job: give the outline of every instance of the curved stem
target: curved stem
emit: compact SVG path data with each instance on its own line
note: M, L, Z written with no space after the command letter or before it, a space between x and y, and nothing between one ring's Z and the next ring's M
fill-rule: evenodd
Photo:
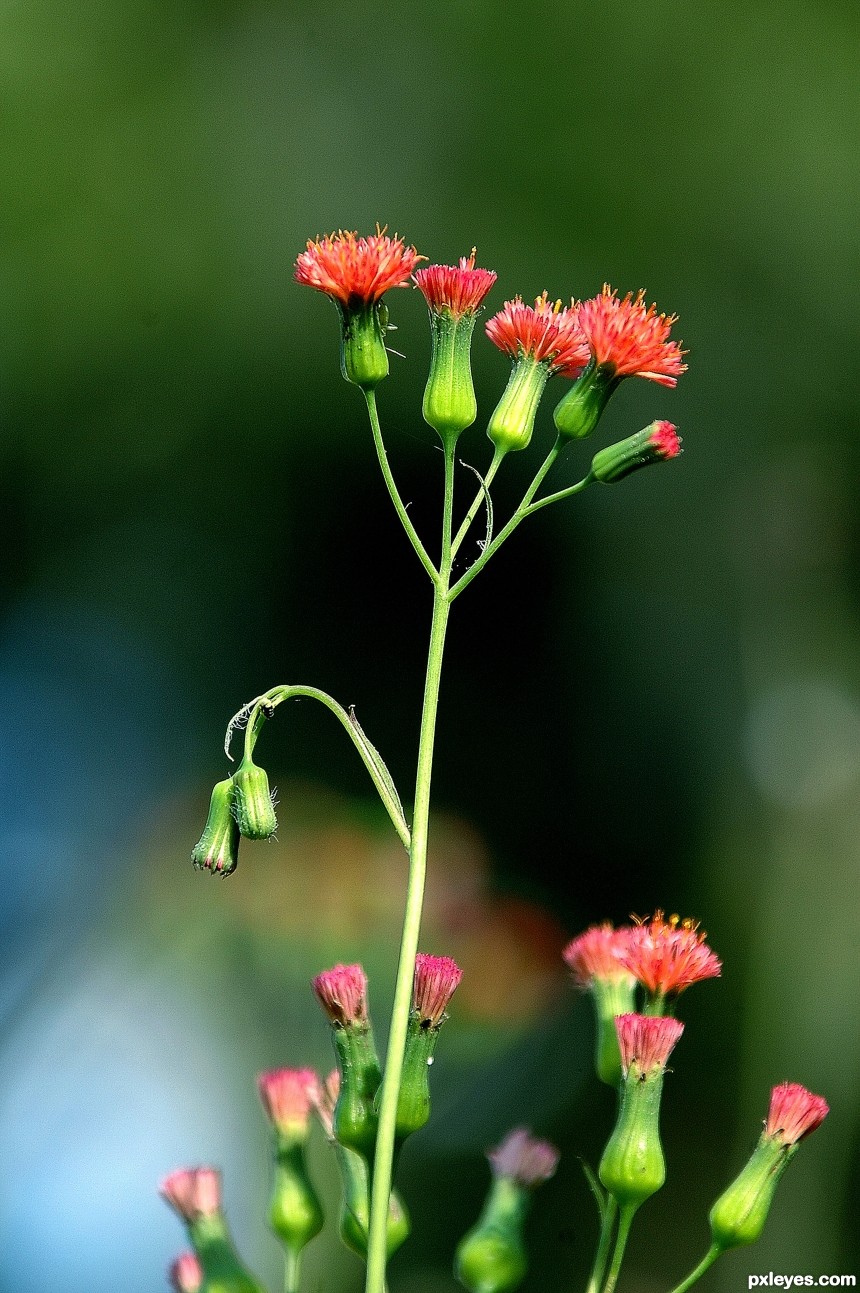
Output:
M573 485L531 503L526 510L526 514L531 514L550 504L570 497L582 491L585 487L593 482L595 477L590 474Z
M399 960L384 1074L379 1096L379 1122L372 1174L366 1281L366 1293L385 1293L387 1221L393 1170L396 1119L423 904L426 871L432 762L445 636L450 609L448 591L451 563L451 521L453 505L453 450L445 450L445 496L440 577L435 589L418 752L409 874Z
M714 1263L722 1253L722 1249L714 1244L703 1259L685 1279L673 1289L671 1293L685 1293Z
M603 1279L609 1254L613 1231L618 1209L614 1198L610 1195L606 1201L602 1218L599 1242L591 1274L587 1288L587 1293L599 1293Z
M483 482L452 543L451 551L453 559L465 538L471 525L481 506L485 501L486 494L498 470L506 452L497 446L494 455Z
M240 714L250 710L245 733L245 755L250 758L266 715L267 706L273 710L284 701L295 698L308 698L318 701L334 714L349 735L369 773L384 806L404 847L408 850L410 846L410 833L399 797L389 772L377 750L367 738L354 715L346 710L328 694L320 689L303 685L284 685L273 688L248 706Z
M603 1288L603 1293L613 1293L620 1271L633 1218L636 1211L636 1206L628 1206L621 1208L619 1225L612 1259L608 1275Z
M379 462L386 485L398 516L409 539L421 562L434 584L438 584L439 575L412 523L399 492L391 470L382 436L376 403L375 390L364 391L375 445Z

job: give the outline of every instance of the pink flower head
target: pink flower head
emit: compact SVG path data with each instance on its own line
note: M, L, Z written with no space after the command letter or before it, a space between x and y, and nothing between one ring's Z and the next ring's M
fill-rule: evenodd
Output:
M159 1187L159 1193L185 1222L189 1224L200 1218L218 1214L221 1209L221 1178L219 1170L209 1167L177 1169L164 1179Z
M671 1017L654 1017L630 1013L615 1017L615 1023L621 1056L622 1068L625 1078L634 1063L641 1073L651 1073L656 1069L663 1070L673 1049L684 1030L684 1024Z
M336 1067L327 1076L323 1083L318 1084L314 1101L314 1107L321 1125L326 1136L329 1140L335 1140L333 1124L335 1107L340 1093L340 1074Z
M527 1128L521 1127L510 1131L500 1145L486 1152L494 1175L512 1179L521 1186L532 1188L553 1177L560 1157L558 1149L549 1142L533 1136Z
M560 300L551 304L545 291L535 302L534 307L525 305L521 297L505 302L503 308L486 323L486 332L492 342L515 360L525 357L547 364L550 374L558 373L571 378L577 377L590 361L590 352L587 340L579 325L577 311L573 308L562 308Z
M626 949L620 953L622 962L647 990L652 995L663 995L677 994L698 981L720 976L722 963L705 942L705 933L699 931L696 923L689 920L680 921L676 914L665 920L659 909L650 920L639 923L628 931Z
M632 981L633 976L620 959L620 953L626 946L628 929L615 929L608 922L590 928L569 943L561 954L573 974L576 982L580 987L587 988L596 980L615 982L627 979Z
M794 1145L819 1127L829 1112L829 1107L825 1099L810 1092L798 1083L783 1083L772 1088L769 1112L764 1129L768 1136L778 1139L788 1146Z
M439 1027L444 1020L447 1007L462 978L462 971L450 957L438 957L418 952L416 957L413 987L413 1008L420 1016L422 1022L434 1028Z
M346 1027L367 1023L367 976L360 964L347 965L339 964L320 974L313 981L313 988L332 1024L338 1027Z
M375 304L389 289L406 284L421 257L414 247L407 247L399 237L391 238L377 226L377 234L359 238L356 232L341 231L307 243L307 249L298 256L295 267L295 278L298 283L312 287L328 295L347 309L366 307Z
M681 439L678 435L676 425L664 420L659 420L652 424L652 429L648 443L655 454L660 458L669 459L676 457L681 453Z
M609 285L604 285L601 294L577 306L579 324L586 337L597 366L608 366L617 377L640 376L669 387L674 387L680 374L687 369L681 358L684 353L676 342L669 340L670 331L678 316L657 315L656 305L645 306L644 291L640 291L634 299L632 292L621 300Z
M169 1277L172 1287L179 1293L197 1293L202 1284L203 1272L196 1256L191 1252L186 1252L179 1256L172 1264L169 1271Z
M496 281L496 272L475 267L476 251L473 247L470 257L461 257L458 266L431 265L418 270L413 276L414 282L424 296L431 311L438 313L446 309L455 319L476 312Z
M316 1073L310 1069L292 1069L284 1068L261 1073L257 1079L260 1096L268 1117L277 1130L283 1132L307 1132L311 1108L316 1105L320 1083Z

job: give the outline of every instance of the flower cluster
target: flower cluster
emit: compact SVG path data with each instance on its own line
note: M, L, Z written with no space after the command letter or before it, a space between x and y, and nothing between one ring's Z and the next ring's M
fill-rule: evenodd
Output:
M655 999L676 996L694 984L721 975L722 963L705 941L706 936L692 920L682 920L675 914L666 919L659 909L651 918L637 921L633 925L614 928L607 923L590 928L566 946L563 955L579 986L589 988L597 981L612 981L631 976Z

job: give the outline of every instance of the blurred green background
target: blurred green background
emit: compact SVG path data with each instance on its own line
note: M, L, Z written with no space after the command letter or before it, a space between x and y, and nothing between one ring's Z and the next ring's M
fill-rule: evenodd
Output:
M590 296L607 280L678 313L690 367L676 391L627 382L598 431L600 444L668 416L686 437L682 461L533 517L456 607L443 686L426 950L456 955L467 973L437 1055L434 1122L403 1155L403 1186L416 1236L391 1266L392 1293L452 1291L451 1252L478 1210L487 1175L481 1151L521 1121L560 1144L563 1166L536 1201L529 1291L582 1286L596 1230L577 1155L598 1158L613 1106L590 1078L591 1018L558 969L561 943L592 921L662 908L701 918L726 970L682 1002L687 1027L664 1100L669 1182L637 1222L623 1287L668 1290L705 1250L707 1209L754 1144L771 1084L791 1078L827 1095L834 1111L785 1180L762 1243L728 1258L708 1277L711 1289L742 1290L749 1272L857 1273L860 666L858 479L858 8L845 0L636 4L393 3L370 9L255 0L97 0L5 2L0 9L3 197L0 257L1 750L5 798L0 925L0 1287L3 1293L150 1293L183 1240L154 1186L175 1165L223 1163L233 1228L254 1269L276 1281L278 1252L263 1223L267 1151L252 1079L266 1065L330 1064L329 1043L306 981L335 960L365 959L379 1021L388 1003L404 868L352 750L330 717L306 704L284 708L258 747L281 791L279 844L246 847L236 876L216 886L189 867L230 714L274 682L312 682L356 708L409 797L429 612L427 584L387 504L357 392L338 376L335 314L323 297L292 285L292 261L310 235L386 222L438 262L477 250L499 275L490 310L515 293ZM418 527L435 533L442 461L419 412L429 347L423 300L404 291L390 299L400 352L379 398L392 461ZM478 330L474 362L481 414L460 450L479 469L490 459L482 429L508 368ZM325 1237L310 1249L308 1290L359 1290L360 1265ZM531 477L540 443L499 478L500 514ZM313 1171L333 1190L333 1165L318 1144ZM588 449L559 468L558 485L577 479ZM550 437L551 388L536 440Z

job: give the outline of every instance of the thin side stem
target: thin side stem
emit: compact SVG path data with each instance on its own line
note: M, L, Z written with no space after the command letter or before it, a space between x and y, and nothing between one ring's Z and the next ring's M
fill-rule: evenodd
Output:
M550 504L570 497L580 492L587 486L593 482L595 478L590 474L573 485L531 503L527 510L527 514L531 514Z
M714 1244L703 1259L683 1281L675 1287L672 1293L685 1293L714 1263L721 1255L723 1250Z
M620 1271L636 1207L627 1206L621 1209L619 1225L609 1272L602 1293L613 1293Z
M505 455L505 451L497 446L491 463L483 480L483 487L479 489L473 502L453 540L451 549L452 557L455 557L471 526L481 506L485 501L485 491L488 491Z
M423 566L434 583L438 585L439 573L436 569L414 527L399 492L393 476L382 437L374 390L366 390L365 396L375 445L380 466L389 493L396 511L405 531Z
M587 1293L599 1293L606 1269L618 1209L614 1197L608 1196L602 1218L599 1242L591 1274L587 1288Z
M378 1134L372 1172L366 1280L366 1293L385 1293L387 1221L392 1181L396 1118L421 921L426 872L432 763L445 637L450 609L448 591L451 563L451 520L453 505L453 452L445 452L445 496L441 564L435 591L419 742L410 855L410 864L400 952L385 1068L380 1094Z
M288 1248L286 1253L285 1264L285 1276L284 1285L285 1293L299 1293L301 1262L301 1252L294 1252Z

